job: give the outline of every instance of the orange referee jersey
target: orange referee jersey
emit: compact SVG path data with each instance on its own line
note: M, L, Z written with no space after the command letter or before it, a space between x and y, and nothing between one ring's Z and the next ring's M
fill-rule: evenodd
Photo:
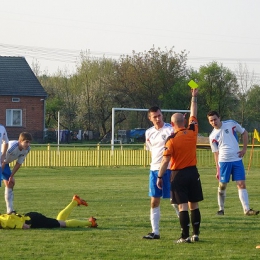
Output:
M193 116L189 118L189 124L188 128L183 128L178 130L177 132L170 136L168 138L165 145L165 149L163 155L166 156L171 156L170 165L171 165L170 170L180 170L187 167L191 166L195 166L197 162L196 155L196 149L198 130L198 123L197 118Z

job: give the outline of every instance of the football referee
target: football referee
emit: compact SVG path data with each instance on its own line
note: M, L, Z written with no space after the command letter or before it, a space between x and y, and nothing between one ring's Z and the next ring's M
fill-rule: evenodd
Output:
M196 165L197 164L196 151L196 147L198 131L197 108L197 101L198 89L191 89L192 96L190 110L190 115L187 129L185 126L185 120L182 113L174 113L171 118L171 123L174 128L174 134L168 137L165 145L165 149L163 153L163 157L158 175L157 184L158 188L162 188L163 184L162 178L169 162L170 162L172 171L171 176L171 188L172 194L171 203L178 204L179 210L179 218L181 229L181 237L175 242L180 243L187 243L199 241L199 232L201 220L201 216L198 202L203 200L203 195L200 178ZM190 221L193 229L192 237L190 236L189 231ZM190 210L190 218L189 214L188 210Z

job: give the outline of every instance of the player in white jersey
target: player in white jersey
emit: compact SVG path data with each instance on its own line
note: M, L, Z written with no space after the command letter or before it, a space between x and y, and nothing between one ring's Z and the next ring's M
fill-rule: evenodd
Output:
M148 239L159 239L160 237L159 229L160 213L160 198L170 198L170 190L171 186L170 181L171 170L167 168L167 170L163 177L163 190L159 189L156 184L161 161L163 157L164 146L167 138L169 136L173 133L173 129L171 124L163 122L163 116L159 107L151 107L148 112L148 116L149 120L153 123L153 127L147 129L145 133L146 143L146 149L151 152L151 159L149 181L149 195L151 198L150 221L151 221L152 232L142 237ZM178 205L174 204L173 206L176 212L178 216Z
M232 181L236 181L239 196L243 209L245 215L256 215L260 212L249 208L249 204L248 193L246 188L245 177L245 171L243 163L242 158L245 154L247 149L248 139L248 132L239 124L233 120L221 121L218 112L214 111L210 111L207 115L210 125L214 128L209 137L209 140L214 157L217 171L216 176L219 181L218 192L218 200L219 210L216 215L224 215L224 205L226 194L226 190L227 184L230 180L232 174ZM237 133L242 134L243 146L242 150L240 150L239 146Z
M4 126L0 124L0 143L1 147L0 152L1 165L2 165L6 156L6 152L8 147L8 143L9 141L8 136L6 130ZM0 186L1 188L2 174L2 167L0 167Z
M10 141L9 142L8 148L6 153L6 157L3 164L2 165L2 171L3 181L5 185L5 197L7 212L7 214L12 214L10 213L15 212L13 206L13 196L14 198L13 190L15 183L14 175L15 175L24 161L30 150L30 144L32 140L32 137L30 133L26 132L21 132L18 140ZM16 160L16 163L11 171L9 164L10 163L12 162Z

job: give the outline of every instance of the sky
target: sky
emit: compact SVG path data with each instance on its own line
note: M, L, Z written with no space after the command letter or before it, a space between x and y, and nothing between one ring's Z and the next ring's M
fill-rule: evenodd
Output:
M80 58L80 52L88 52L91 56L100 57L118 58L122 55L131 55L132 51L139 52L149 51L153 46L162 50L168 50L173 47L175 52L179 53L185 50L188 54L188 65L196 69L213 61L217 61L224 66L230 68L233 72L237 72L240 64L247 69L250 74L254 74L256 83L260 85L260 0L146 0L132 0L128 1L122 0L43 0L6 0L0 2L0 56L24 56L29 64L38 63L42 72L46 72L50 74L63 70L73 73Z

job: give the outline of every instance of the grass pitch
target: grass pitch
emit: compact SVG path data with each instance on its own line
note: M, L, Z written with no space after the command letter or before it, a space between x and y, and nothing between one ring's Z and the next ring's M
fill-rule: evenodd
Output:
M168 199L161 202L160 240L145 240L141 237L151 231L149 218L150 206L150 199L148 195L148 168L135 167L87 168L25 168L20 169L16 176L15 197L14 202L16 210L20 213L31 211L38 211L50 217L56 217L59 211L69 203L74 194L77 194L89 202L89 207L78 206L72 213L70 218L86 218L93 216L97 218L99 226L97 229L83 228L74 229L70 228L60 229L0 230L1 244L1 259L123 259L245 259L259 259L260 249L255 249L256 244L260 244L260 216L244 216L238 196L237 189L234 182L230 182L227 189L225 216L216 216L217 206L217 182L215 178L215 168L199 168L204 194L204 201L200 203L202 219L200 239L199 243L185 244L173 244L180 235L180 226ZM255 168L250 170L247 180L247 187L249 195L250 206L255 209L260 209L259 200L259 170ZM2 197L0 201L0 211L5 213L4 187L1 187Z

